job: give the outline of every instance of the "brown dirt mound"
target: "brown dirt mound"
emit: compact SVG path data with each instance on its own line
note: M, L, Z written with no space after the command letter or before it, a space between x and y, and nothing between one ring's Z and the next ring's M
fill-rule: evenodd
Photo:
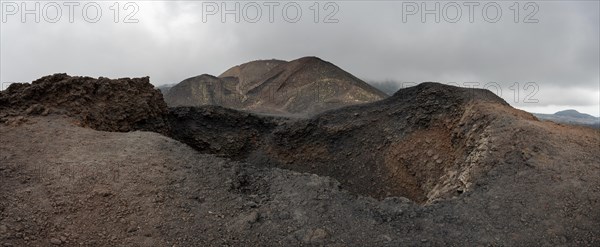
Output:
M163 117L168 110L160 92L151 85L148 77L140 78L123 78L113 80L101 77L97 79L86 77L70 76L66 74L53 74L34 81L30 84L24 83L11 84L5 91L0 92L0 121L6 122L16 116L58 113L63 113L77 118L82 126L88 126L97 130L114 131L129 131L141 129L162 132L166 131L166 126Z

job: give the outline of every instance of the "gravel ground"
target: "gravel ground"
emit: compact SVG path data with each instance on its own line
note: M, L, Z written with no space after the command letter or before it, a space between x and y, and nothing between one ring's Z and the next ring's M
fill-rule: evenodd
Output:
M343 190L335 179L275 168L260 168L200 153L185 145L159 134L139 131L126 133L103 132L75 126L70 118L52 115L45 117L29 117L0 126L0 177L0 243L6 246L244 246L250 245L285 246L400 246L597 246L600 242L600 224L599 199L600 191L598 153L589 153L589 145L599 142L587 130L536 122L535 128L546 131L547 146L541 147L551 153L537 155L528 166L505 165L494 168L469 191L456 198L422 206L400 196L379 200L355 195Z

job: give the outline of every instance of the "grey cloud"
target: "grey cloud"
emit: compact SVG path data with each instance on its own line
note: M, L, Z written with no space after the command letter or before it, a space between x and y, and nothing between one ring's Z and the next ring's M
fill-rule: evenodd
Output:
M308 55L319 56L368 81L420 82L425 81L457 82L478 81L482 83L497 82L507 87L514 82L536 82L540 87L540 106L557 105L585 105L589 108L598 103L600 55L599 45L599 3L592 1L569 2L565 1L539 2L538 24L514 23L508 7L513 2L499 2L503 8L503 17L499 23L486 23L478 14L474 23L468 23L465 14L459 23L420 23L418 16L411 16L406 24L401 21L402 6L400 2L339 2L338 23L314 23L308 6L313 3L301 2L304 12L300 23L286 23L278 13L275 23L269 23L264 15L260 23L221 23L219 16L211 16L205 24L201 19L201 2L140 2L139 24L112 23L108 15L99 23L91 24L80 21L45 24L10 22L1 24L1 54L0 81L30 81L43 75L58 72L95 76L128 77L149 75L155 85L174 83L202 73L218 74L230 67L250 60L276 58L289 60Z

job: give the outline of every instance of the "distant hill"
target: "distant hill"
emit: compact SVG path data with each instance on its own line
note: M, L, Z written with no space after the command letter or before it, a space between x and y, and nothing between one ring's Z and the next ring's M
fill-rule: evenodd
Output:
M174 84L164 84L156 87L157 89L161 91L162 94L164 94L169 91L172 87L176 85L176 83L172 83Z
M545 114L533 113L536 117L542 120L546 120L566 124L570 124L588 126L596 128L600 128L600 118L592 116L588 114L581 113L572 109L568 109L570 110L565 110L557 112L553 114Z
M310 116L328 110L350 105L373 102L388 97L384 93L331 63L322 60L316 57L306 57L288 62L279 60L259 60L235 66L227 70L218 77L206 75L189 78L174 86L165 95L165 100L169 106L188 106L217 105L229 108L267 114Z
M588 114L577 112L579 111L574 110L570 109L572 110L566 110L557 112L553 115L568 117L582 119L594 119L596 120L599 119L595 117Z

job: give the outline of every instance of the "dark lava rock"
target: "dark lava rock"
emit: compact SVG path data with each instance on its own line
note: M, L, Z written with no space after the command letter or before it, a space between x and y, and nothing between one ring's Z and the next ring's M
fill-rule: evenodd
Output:
M147 77L139 78L132 78L110 79L101 77L97 79L89 77L70 76L66 74L53 74L34 81L30 84L26 83L13 83L4 91L0 91L0 116L31 115L45 115L52 112L59 113L65 113L78 119L81 125L104 131L114 131L151 130L159 132L165 132L167 127L163 118L167 111L167 107L159 90L155 89Z
M457 196L472 188L474 181L495 164L504 161L511 151L505 148L513 145L514 140L507 136L493 143L488 136L497 136L518 119L535 119L531 115L511 108L506 102L488 90L461 88L435 83L423 83L414 87L403 89L387 99L367 104L350 106L322 113L310 119L285 120L260 116L214 106L174 108L170 110L169 122L172 129L170 136L187 144L204 153L211 153L260 166L276 167L333 177L339 180L344 188L354 193L379 198L402 196L420 203L430 203L436 200ZM492 148L498 151L490 155Z
M205 106L203 107L177 107L169 109L169 121L170 129L169 136L185 143L204 153L209 153L240 160L248 156L249 153L257 149L265 135L271 132L276 126L280 124L280 118L270 117L263 117L217 106Z

